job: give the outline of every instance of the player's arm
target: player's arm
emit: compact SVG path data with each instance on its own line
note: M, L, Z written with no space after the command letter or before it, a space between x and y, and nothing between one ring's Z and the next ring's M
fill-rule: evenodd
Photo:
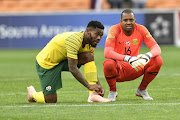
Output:
M142 27L141 30L144 40L143 40L146 45L150 50L150 52L144 54L138 55L138 58L140 58L139 61L144 67L149 61L152 57L155 57L161 54L161 49L150 33L144 26L140 26Z
M119 29L117 25L115 25L111 27L108 33L108 35L106 39L104 51L104 55L106 59L122 60L124 60L125 55L120 54L114 51L115 45L115 43L117 39L119 33L120 33Z
M99 91L100 86L96 85L98 84L92 85L90 85L82 75L78 68L78 55L77 57L78 51L82 43L80 36L76 35L78 34L74 34L72 35L65 40L65 46L67 50L67 57L69 70L76 79L83 85L90 90Z
M149 54L150 58L153 57L154 57L161 54L161 50L159 46L155 40L147 29L146 27L142 26L141 25L142 29L141 27L141 33L143 36L143 40L146 45L150 50Z
M68 64L69 70L76 79L83 85L90 90L99 91L100 88L101 87L96 84L94 85L89 85L89 84L82 75L77 66L78 62L78 61L79 60L75 59L69 57L67 58L68 60Z

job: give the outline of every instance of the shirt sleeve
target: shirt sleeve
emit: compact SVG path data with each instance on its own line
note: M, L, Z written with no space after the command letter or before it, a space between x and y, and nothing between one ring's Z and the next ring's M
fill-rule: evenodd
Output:
M104 55L106 59L112 59L117 60L124 61L124 57L127 55L123 55L118 53L114 51L114 48L110 47L105 47L104 51Z
M110 27L106 40L105 45L105 47L111 47L115 48L115 44L117 37L119 33L118 25L114 25Z
M155 57L161 54L161 49L158 44L156 44L149 49L151 49L150 53L152 54L152 57Z
M118 25L119 25L118 23L117 25L113 25L110 29L107 37L106 40L104 52L104 55L106 59L111 59L123 61L125 56L127 55L123 55L118 53L114 51L116 42L117 39L119 34L120 34L120 30Z
M75 59L79 59L78 58L77 54L78 56L78 51L81 45L81 38L76 34L74 34L72 35L65 40L66 50L67 48L67 57Z
M143 34L143 40L146 45L149 49L156 44L157 44L157 43L150 33L147 29L147 28L141 25L141 29L140 27L141 31L142 36Z

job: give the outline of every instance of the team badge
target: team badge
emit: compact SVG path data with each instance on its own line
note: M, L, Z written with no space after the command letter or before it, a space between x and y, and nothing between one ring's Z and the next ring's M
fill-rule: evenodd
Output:
M133 39L133 45L137 45L138 44L138 40L137 39Z
M52 87L51 89L51 86L47 86L46 89L47 91L51 91Z

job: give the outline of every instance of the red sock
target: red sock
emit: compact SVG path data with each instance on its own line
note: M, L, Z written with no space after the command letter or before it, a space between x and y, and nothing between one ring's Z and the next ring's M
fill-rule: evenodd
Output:
M107 79L106 77L106 80L109 86L111 92L112 91L117 91L116 86L116 78L111 79Z

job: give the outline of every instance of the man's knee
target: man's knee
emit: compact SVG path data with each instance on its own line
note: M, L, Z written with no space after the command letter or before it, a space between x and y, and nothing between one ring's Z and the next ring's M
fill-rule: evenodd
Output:
M161 67L163 63L162 57L159 55L155 57L154 60L155 64L157 67Z
M106 77L115 76L118 74L117 69L117 64L114 60L108 59L106 59L103 64L103 67L104 73Z
M87 52L83 52L83 53L78 54L78 65L83 65L89 62L94 61L94 57L92 53Z
M56 103L57 101L57 94L49 94L51 95L47 95L43 96L45 97L45 102L48 103Z
M113 71L115 67L116 69L117 67L116 62L114 60L108 59L104 61L103 65L105 70L108 71Z
M157 56L153 58L151 58L152 60L148 69L146 69L147 73L151 74L152 75L157 75L163 63L163 61L161 57L162 56Z

